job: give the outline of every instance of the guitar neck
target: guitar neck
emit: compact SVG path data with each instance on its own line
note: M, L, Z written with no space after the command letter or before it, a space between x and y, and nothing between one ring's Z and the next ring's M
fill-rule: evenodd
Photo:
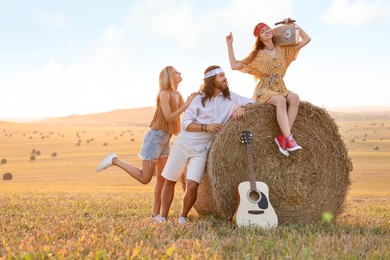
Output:
M253 157L252 147L251 145L247 145L248 164L249 172L250 187L251 191L257 190L256 189L256 180L254 172L254 168Z

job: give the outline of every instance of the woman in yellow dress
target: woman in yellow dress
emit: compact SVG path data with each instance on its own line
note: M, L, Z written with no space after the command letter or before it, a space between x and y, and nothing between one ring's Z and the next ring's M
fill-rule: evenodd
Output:
M300 41L297 45L289 46L275 46L273 39L273 32L271 28L264 23L260 23L255 26L253 33L256 39L253 49L246 58L240 61L235 58L233 47L233 36L231 32L226 38L230 63L232 70L238 70L253 75L258 82L254 91L253 97L257 102L273 104L276 108L276 113L277 121L281 130L281 134L274 139L280 152L286 156L289 156L289 152L303 149L295 141L291 132L291 129L298 113L299 101L299 96L287 89L284 83L283 78L289 65L296 57L300 49L309 43L311 39L303 29L299 28ZM286 24L294 24L290 18L286 18L283 22Z

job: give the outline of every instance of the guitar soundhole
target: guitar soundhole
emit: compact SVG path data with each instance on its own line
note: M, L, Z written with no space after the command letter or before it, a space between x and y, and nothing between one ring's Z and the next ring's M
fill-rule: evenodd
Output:
M260 197L260 194L256 191L251 191L249 194L249 198L254 201L258 201Z

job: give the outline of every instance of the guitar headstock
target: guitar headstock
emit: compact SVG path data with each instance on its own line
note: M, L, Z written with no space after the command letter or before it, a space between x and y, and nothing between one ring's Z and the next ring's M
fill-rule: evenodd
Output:
M243 144L250 145L252 144L253 136L253 134L249 131L242 131L240 138L240 140Z

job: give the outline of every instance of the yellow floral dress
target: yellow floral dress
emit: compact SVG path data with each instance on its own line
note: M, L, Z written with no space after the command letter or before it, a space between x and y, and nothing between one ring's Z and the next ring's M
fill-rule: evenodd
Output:
M260 50L255 58L249 63L247 62L248 57L241 61L243 67L242 71L252 75L258 80L256 87L253 94L253 98L258 102L265 103L271 96L279 94L285 97L291 92L286 87L283 78L289 65L296 57L299 51L296 46L288 46L284 47L276 47L276 53L274 58L269 53Z

